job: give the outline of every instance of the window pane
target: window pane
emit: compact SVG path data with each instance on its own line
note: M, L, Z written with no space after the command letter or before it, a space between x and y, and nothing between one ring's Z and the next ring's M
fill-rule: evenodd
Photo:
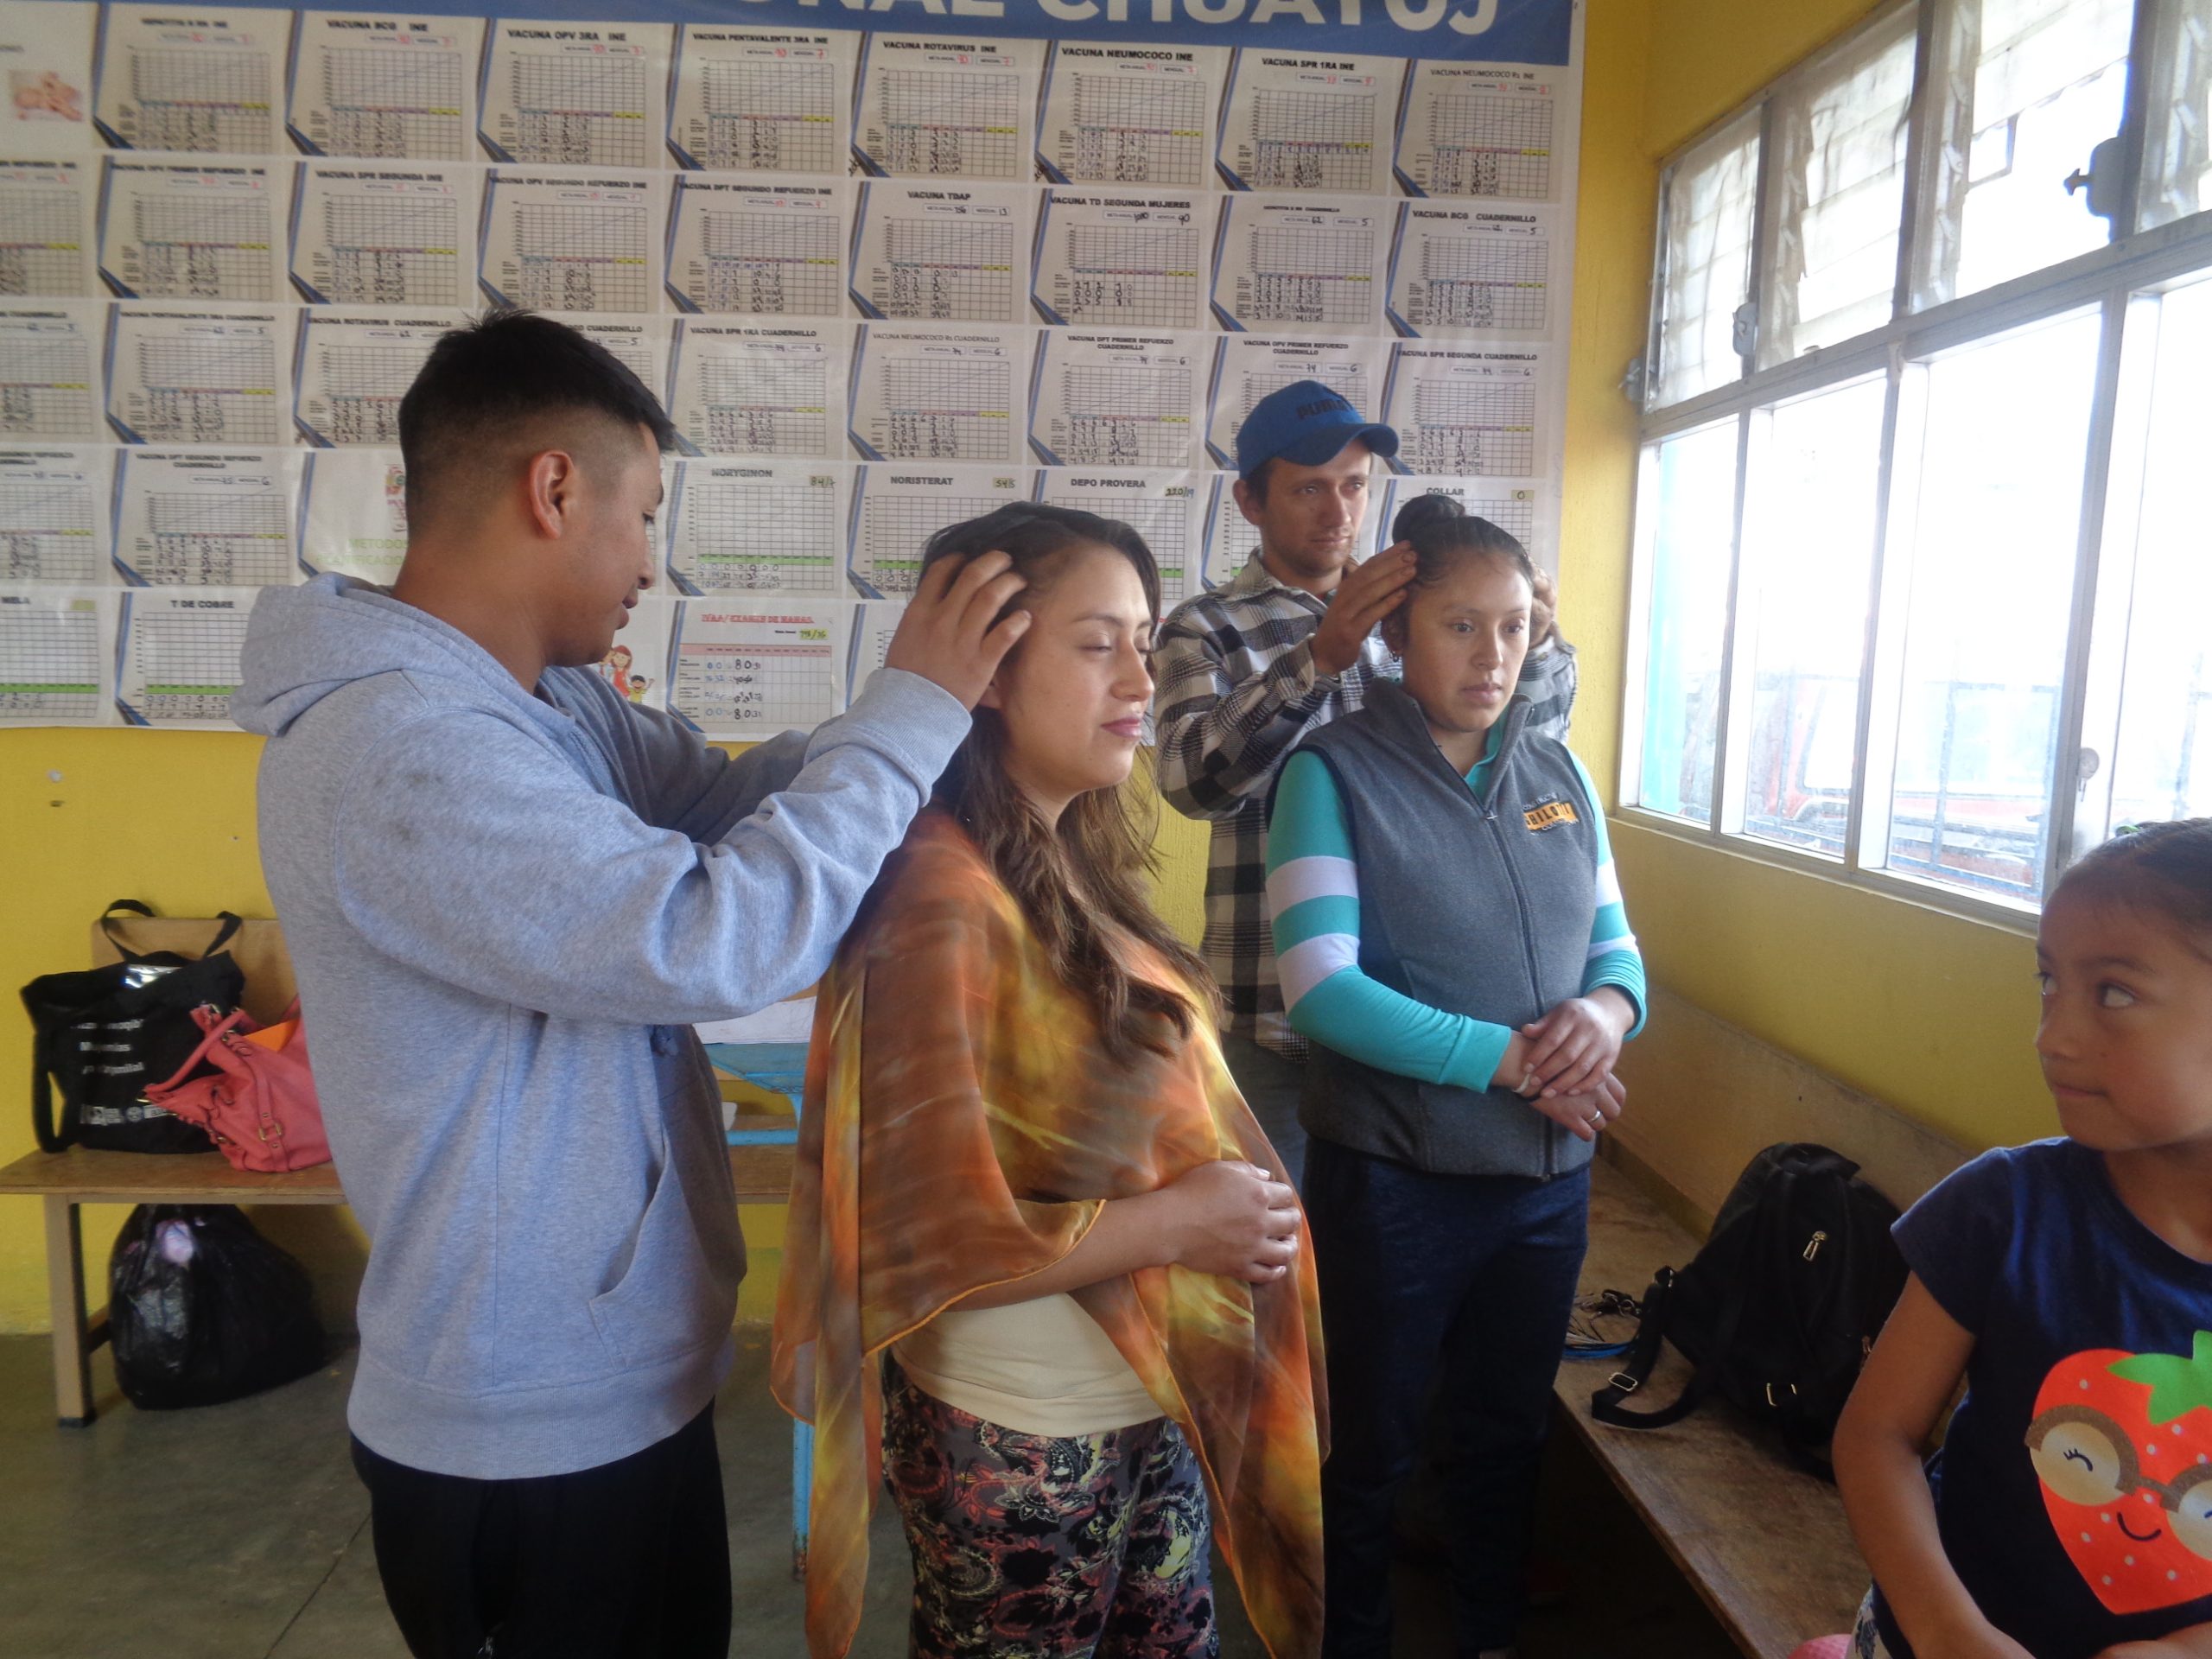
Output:
M1737 650L1751 653L1748 750L1745 766L1744 833L1841 857L1849 805L1872 559L1876 528L1885 383L1878 378L1756 414L1747 465Z
M1915 53L1914 15L1909 10L1815 71L1773 102L1770 129L1775 149L1776 270L1761 327L1759 362L1766 367L1886 323L1892 312Z
M1654 810L1707 823L1711 816L1714 755L1733 526L1738 423L1733 419L1656 444L1644 510L1650 517L1650 594L1637 803Z
M1733 343L1734 314L1748 299L1758 155L1758 118L1756 111L1683 156L1668 173L1662 183L1662 268L1656 373L1649 403L1656 408L1741 378L1744 363Z
M1936 124L1941 149L1933 173L1933 228L1915 296L1923 305L1966 295L2101 246L2108 240L2108 226L2088 212L2086 193L2068 195L2065 178L2088 165L2093 149L2120 130L2133 6L2131 0L1955 0L1939 26L1936 87L1949 89Z
M1891 823L1890 867L1958 887L2032 899L2040 890L2059 695L2072 601L2086 442L2100 334L2098 315L2090 312L1955 353L1926 366L1924 434L1916 456L1917 507L1910 539L1910 590Z
M2212 0L2160 0L2152 11L2152 43L2149 56L2151 90L2142 178L2139 220L2145 228L2212 209Z
M2117 823L2212 815L2212 556L2208 556L2207 518L2212 505L2205 464L2206 443L2212 435L2212 383L2203 370L2212 360L2212 281L2167 295L2159 306L2153 387L2149 416L2113 783L2113 820Z

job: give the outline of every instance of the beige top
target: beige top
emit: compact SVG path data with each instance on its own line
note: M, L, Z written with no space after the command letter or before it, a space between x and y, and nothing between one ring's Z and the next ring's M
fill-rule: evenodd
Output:
M1090 1435L1156 1418L1164 1414L1128 1363L1096 1322L1067 1294L1058 1294L988 1309L946 1311L892 1345L894 1357L917 1387L957 1409L1019 1433L1052 1436Z

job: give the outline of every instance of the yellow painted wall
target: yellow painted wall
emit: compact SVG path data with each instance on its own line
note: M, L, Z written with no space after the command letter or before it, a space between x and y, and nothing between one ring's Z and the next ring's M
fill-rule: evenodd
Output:
M252 917L270 915L253 831L253 775L261 741L242 734L54 729L0 731L0 992L14 1006L0 1013L0 1160L10 1160L34 1147L25 1085L30 1065L30 1032L15 989L38 974L87 965L87 926L111 899L143 898L162 914L204 915L226 907ZM37 1201L0 1198L0 1331L44 1330L48 1324L42 1236ZM84 1212L90 1274L105 1282L105 1252L125 1211L95 1207ZM308 1223L309 1233L325 1236L337 1217L325 1214Z
M1617 819L1612 832L1624 887L1653 979L1707 1011L1974 1149L2056 1132L2056 1119L2033 1058L2032 943L2020 932L1976 923ZM1788 68L1872 14L1862 0L1649 0L1647 68L1637 118L1647 173L1640 201L1646 271L1657 162ZM1601 612L1618 628L1624 616L1629 556L1628 520L1609 507L1586 550ZM1618 683L1602 697L1586 691L1578 707L1577 744L1603 781L1618 777ZM1635 327L1607 308L1605 320L1640 340L1643 303L1641 279L1635 281ZM1602 760L1590 732L1603 720L1614 748ZM1573 456L1569 455L1569 503L1580 488ZM1585 294L1579 289L1576 321L1580 358ZM1591 264L1587 247L1578 262L1578 283ZM1583 220L1588 222L1592 201L1586 181Z
M2031 951L2022 938L1617 822L1614 834L1631 905L1656 980L1723 1019L1976 1147L2048 1131L2050 1120L2030 1052ZM1582 651L1575 746L1603 785L1617 777L1637 416L1617 383L1643 346L1656 162L1664 153L1866 12L1862 4L1814 0L1593 0L1588 21L1560 569L1563 627ZM0 732L0 977L11 988L39 972L82 963L87 921L112 897L140 896L165 913L270 913L253 840L252 779L258 741L241 735L35 729ZM35 1204L0 1199L0 1332L46 1328L43 1253ZM262 1224L308 1258L327 1293L341 1296L359 1268L358 1236L333 1211L262 1211ZM1162 824L1160 906L1178 926L1195 934L1204 872L1205 830L1168 815ZM746 1217L757 1254L743 1311L758 1315L769 1306L781 1216L756 1207ZM33 1144L21 1084L0 1085L1 1160ZM0 1014L0 1080L28 1072L28 1025L19 1015ZM89 1270L99 1277L120 1211L88 1215Z

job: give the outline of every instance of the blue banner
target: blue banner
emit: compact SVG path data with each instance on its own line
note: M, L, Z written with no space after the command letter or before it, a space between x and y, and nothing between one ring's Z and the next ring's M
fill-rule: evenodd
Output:
M1363 53L1405 57L1565 66L1569 60L1573 0L652 0L641 8L615 0L523 0L510 7L444 3L401 9L339 2L327 9L411 15L463 15L569 22L668 22L728 27L826 29L956 36L1234 47L1303 54Z

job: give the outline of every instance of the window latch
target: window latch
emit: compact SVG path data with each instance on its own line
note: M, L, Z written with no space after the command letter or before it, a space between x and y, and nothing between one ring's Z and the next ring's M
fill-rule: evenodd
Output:
M1733 310L1732 320L1732 349L1739 356L1749 357L1756 348L1758 316L1758 308L1756 301L1746 301Z
M2121 138L2115 137L2101 142L2093 149L2087 168L2078 168L2063 181L2063 186L2069 197L2086 188L2087 210L2093 215L2114 223L2121 213L2121 183L2124 168L2124 150Z

